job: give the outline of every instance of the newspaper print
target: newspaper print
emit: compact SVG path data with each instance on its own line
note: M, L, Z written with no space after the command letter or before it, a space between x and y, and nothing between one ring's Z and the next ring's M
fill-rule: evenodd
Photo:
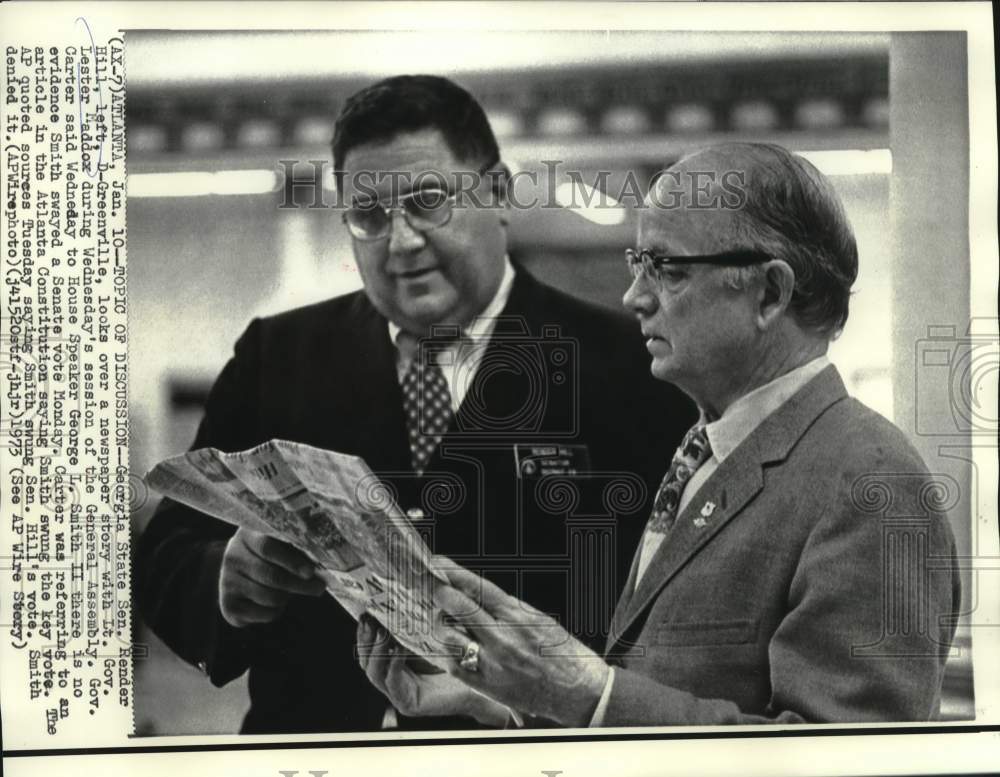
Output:
M208 447L162 461L146 476L149 485L169 497L226 522L282 539L305 553L317 563L317 572L329 591L355 619L368 610L407 648L432 660L448 654L432 636L439 616L433 604L434 579L448 582L441 572L434 569L432 553L372 472L361 458L282 440L274 440L247 451L224 453Z

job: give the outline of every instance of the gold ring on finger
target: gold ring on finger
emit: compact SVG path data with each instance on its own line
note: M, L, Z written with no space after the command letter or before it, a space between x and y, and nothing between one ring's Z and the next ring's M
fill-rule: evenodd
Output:
M459 666L464 670L471 672L479 672L479 661L480 645L475 640L469 641L463 650L462 656L459 662Z

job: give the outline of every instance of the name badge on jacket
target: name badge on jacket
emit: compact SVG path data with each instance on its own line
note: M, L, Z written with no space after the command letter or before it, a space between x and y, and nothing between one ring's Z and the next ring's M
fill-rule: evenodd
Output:
M574 476L587 474L590 470L590 458L588 446L583 444L525 444L519 443L514 445L515 470L519 479L532 479L555 475Z

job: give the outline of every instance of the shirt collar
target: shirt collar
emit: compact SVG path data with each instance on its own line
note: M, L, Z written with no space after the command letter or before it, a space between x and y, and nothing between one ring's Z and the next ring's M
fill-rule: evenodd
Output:
M828 356L822 355L741 397L730 405L719 419L706 425L706 433L710 443L713 457L721 464L744 439L769 416L775 412L811 380L830 364Z
M506 306L511 292L515 275L515 271L508 255L505 255L503 274L498 289L491 301L478 316L473 319L463 331L463 335L467 336L473 339L484 340L490 337L496 325L496 320ZM390 320L388 324L388 330L391 341L397 346L401 328Z

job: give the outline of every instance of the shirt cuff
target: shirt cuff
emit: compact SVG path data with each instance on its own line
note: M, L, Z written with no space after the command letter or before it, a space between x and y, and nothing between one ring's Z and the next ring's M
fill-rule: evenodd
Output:
M614 668L610 666L603 691L593 715L589 723L589 727L602 727L604 718L610 700L614 679Z

